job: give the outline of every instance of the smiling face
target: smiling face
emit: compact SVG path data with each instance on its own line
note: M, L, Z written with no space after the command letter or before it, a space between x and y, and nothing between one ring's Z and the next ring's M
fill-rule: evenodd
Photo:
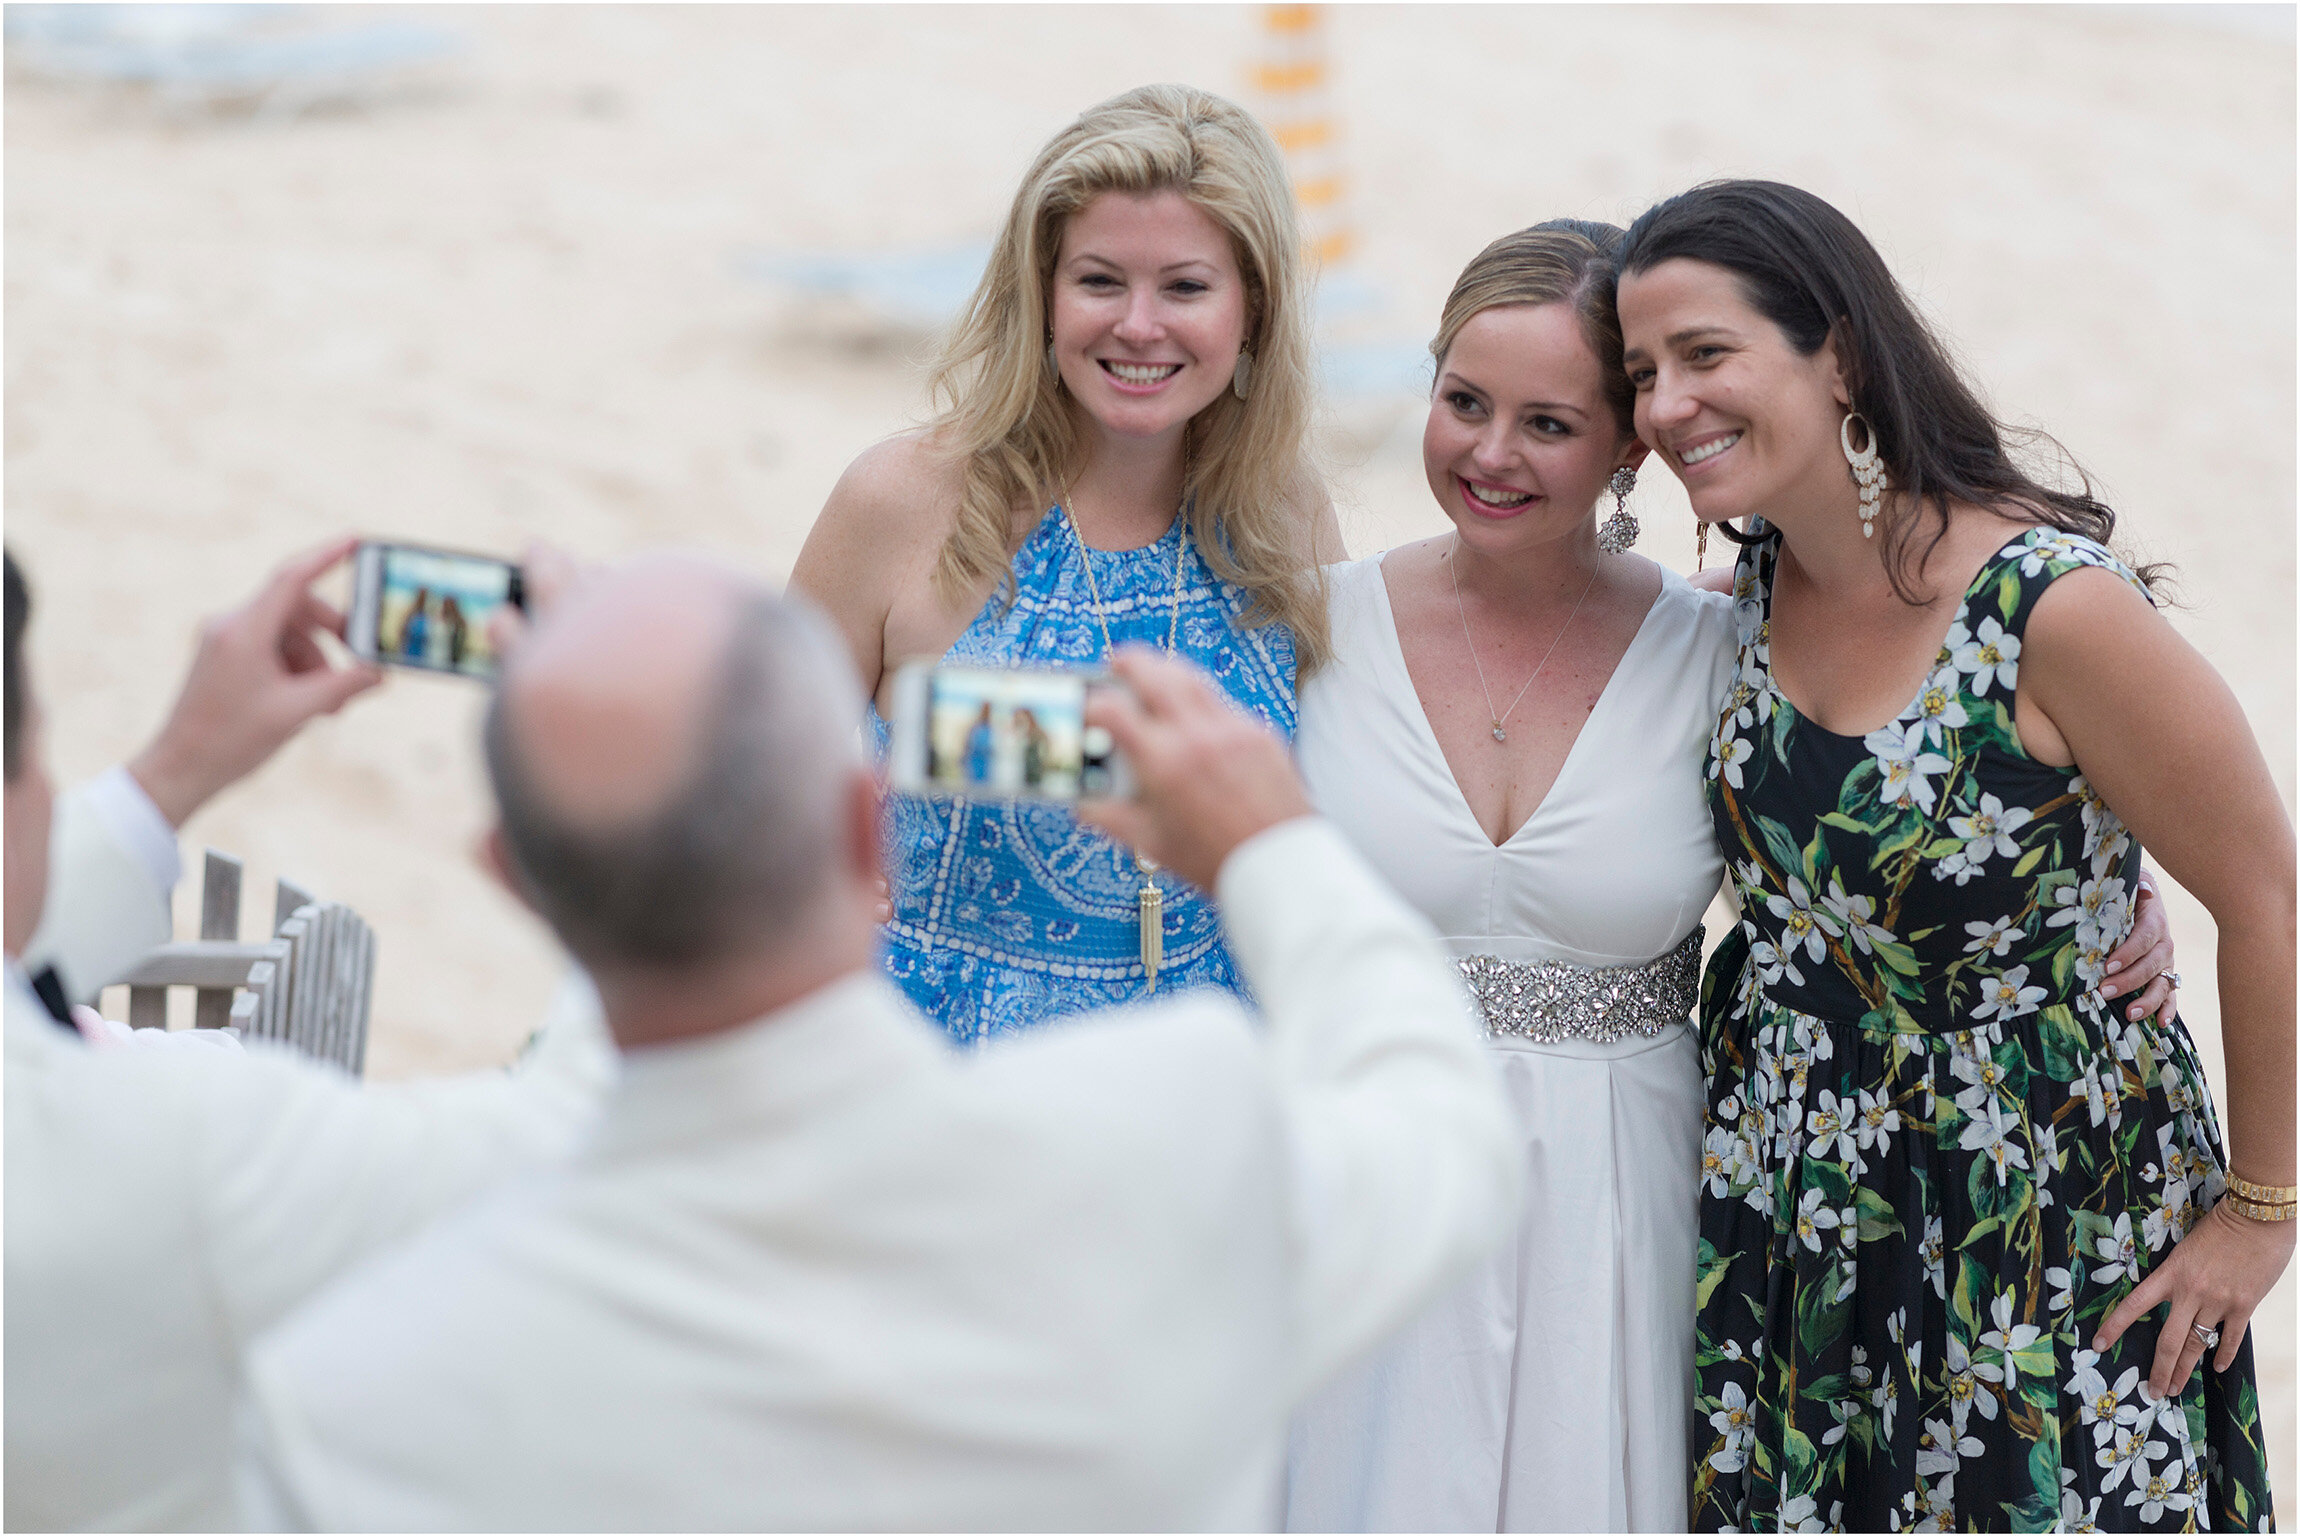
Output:
M1627 371L1636 390L1636 431L1683 481L1696 516L1714 522L1763 512L1777 522L1779 508L1816 501L1851 502L1854 491L1837 438L1850 398L1830 344L1808 357L1799 354L1777 326L1749 303L1736 276L1722 266L1680 257L1620 279L1617 296Z
M1464 540L1485 553L1497 554L1592 530L1592 511L1615 468L1641 461L1645 449L1623 431L1605 397L1603 369L1568 303L1510 304L1482 310L1462 325L1438 370L1423 441L1425 472L1432 491Z
M1248 295L1231 240L1219 223L1177 191L1147 194L1103 193L1084 206L1063 227L1052 284L1051 323L1056 364L1070 394L1104 430L1127 437L1154 437L1177 430L1230 386L1249 323Z

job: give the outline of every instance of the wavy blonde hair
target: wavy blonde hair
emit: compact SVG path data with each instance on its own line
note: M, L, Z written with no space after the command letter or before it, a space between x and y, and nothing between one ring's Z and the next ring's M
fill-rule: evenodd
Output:
M1253 358L1247 399L1226 390L1186 426L1186 481L1191 536L1214 575L1247 591L1246 624L1286 623L1294 635L1298 679L1308 677L1331 654L1324 585L1313 550L1314 527L1307 512L1323 502L1307 445L1313 391L1306 307L1308 280L1291 185L1277 144L1249 113L1210 92L1176 84L1139 87L1085 112L1045 146L1022 181L982 279L934 366L935 432L964 462L961 508L935 568L937 579L952 594L974 589L994 574L1011 583L1014 517L1019 508L1052 506L1081 467L1087 447L1044 356L1050 331L1050 289L1067 219L1102 193L1179 192L1227 231L1248 291L1247 349Z

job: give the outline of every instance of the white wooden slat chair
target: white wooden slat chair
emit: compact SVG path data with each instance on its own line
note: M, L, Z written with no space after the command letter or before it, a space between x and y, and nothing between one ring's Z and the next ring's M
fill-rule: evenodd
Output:
M242 864L238 860L209 849L205 861L200 939L163 944L114 981L128 986L130 1026L166 1028L166 989L182 985L195 989L195 1028L236 1027L244 1037L274 1040L359 1076L363 1070L373 982L375 943L371 928L344 904L321 901L285 879L278 882L270 937L250 943L238 940Z

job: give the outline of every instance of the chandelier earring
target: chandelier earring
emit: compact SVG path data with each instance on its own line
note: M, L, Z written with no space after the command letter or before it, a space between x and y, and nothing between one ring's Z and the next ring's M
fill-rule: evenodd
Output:
M1615 511L1601 524L1597 534L1598 547L1607 554L1621 553L1633 545L1640 532L1640 522L1625 508L1626 497L1637 483L1634 469L1624 466L1614 470L1608 486L1616 501Z
M1859 490L1859 512L1864 538L1873 537L1883 492L1890 486L1878 452L1875 432L1866 419L1855 412L1848 412L1840 424L1840 445ZM1853 425L1856 421L1860 423L1863 446L1856 451L1853 442Z
M1253 361L1253 353L1242 349L1234 367L1232 386L1234 395L1240 400L1245 400L1249 393Z

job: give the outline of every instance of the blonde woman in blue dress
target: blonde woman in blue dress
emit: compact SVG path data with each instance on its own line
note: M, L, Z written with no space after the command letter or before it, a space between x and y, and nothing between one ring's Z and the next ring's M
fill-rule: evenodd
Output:
M1302 1411L1288 1468L1287 1525L1292 1530L1684 1530L1687 1518L1687 1419L1692 1401L1696 1211L1702 1160L1702 1077L1692 1030L1703 915L1725 873L1702 785L1705 754L1737 660L1725 570L1689 581L1632 552L1626 493L1646 453L1631 429L1633 399L1605 292L1612 226L1559 220L1497 240L1460 275L1432 346L1437 371L1424 442L1425 472L1454 532L1336 569L1329 602L1335 660L1300 692L1299 760L1314 801L1446 936L1483 1008L1494 1055L1522 1121L1528 1189L1517 1235L1469 1281ZM2137 983L2169 964L2159 917L2120 954ZM2139 1003L2152 1011L2167 991L2157 982Z
M883 442L859 456L832 492L792 572L792 584L825 606L847 638L866 688L882 696L897 664L915 656L992 666L1097 667L1113 644L1141 642L1192 658L1245 710L1290 736L1297 674L1312 674L1327 652L1320 565L1342 553L1332 508L1306 452L1313 387L1301 238L1283 156L1265 128L1232 102L1186 85L1150 85L1090 108L1051 139L1022 178L984 275L933 374L942 409L926 429ZM1239 987L1214 903L1169 873L1151 870L1057 804L889 797L884 828L890 907L882 959L890 977L961 1045L1027 1029L1045 1019L1190 986Z

